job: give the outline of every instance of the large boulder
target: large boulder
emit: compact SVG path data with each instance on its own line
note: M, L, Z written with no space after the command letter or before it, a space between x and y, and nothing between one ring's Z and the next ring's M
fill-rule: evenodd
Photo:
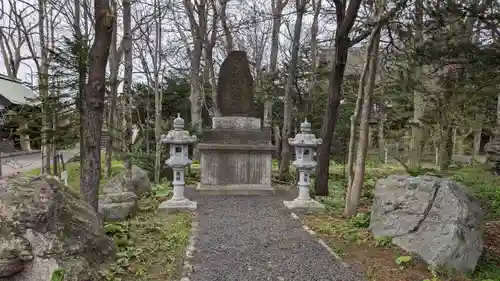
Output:
M430 265L441 269L465 272L473 271L483 251L483 214L478 201L469 194L465 187L451 180L428 176L413 177L409 176L393 175L377 181L374 193L374 202L371 217L370 228L375 238L386 237L393 237L392 242L407 252L416 254Z
M132 168L132 175L131 179L127 179L126 174L122 173L114 177L108 181L103 190L104 194L112 193L129 192L133 192L139 197L140 197L151 192L151 181L149 180L148 173L142 169L137 166L133 165Z
M64 270L64 281L90 281L103 280L99 270L109 262L114 260L116 249L113 240L106 236L100 219L91 206L81 200L56 179L52 178L26 178L18 177L8 180L0 180L0 279L7 281L49 281L55 270Z

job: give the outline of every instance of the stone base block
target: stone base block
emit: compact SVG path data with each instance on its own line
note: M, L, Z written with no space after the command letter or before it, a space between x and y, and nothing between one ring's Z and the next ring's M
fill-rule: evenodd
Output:
M259 130L261 127L261 122L260 118L248 117L227 116L223 117L212 117L212 129L234 129L238 130L245 129L250 129Z
M195 211L197 207L197 202L191 201L189 199L185 198L184 199L178 200L172 200L172 199L165 201L160 204L158 209L160 213L167 213L184 212L188 212Z
M226 196L254 195L263 196L271 196L275 195L276 191L273 187L269 185L251 184L243 184L239 185L235 184L229 185L222 185L218 186L202 185L200 182L197 187L197 191L201 194L205 195Z
M312 199L302 200L304 199L296 199L292 201L282 201L285 206L285 207L291 210L296 210L301 212L312 213L321 213L325 211L325 206L322 204Z

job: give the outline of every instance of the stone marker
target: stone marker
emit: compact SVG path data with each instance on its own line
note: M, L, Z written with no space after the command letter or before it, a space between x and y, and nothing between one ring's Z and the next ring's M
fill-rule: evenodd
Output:
M202 143L197 145L201 155L201 177L198 190L204 194L221 195L263 195L274 194L275 190L271 185L272 155L274 148L271 144L271 134L269 130L261 130L261 120L253 102L254 92L253 81L245 52L235 51L230 53L221 66L217 96L217 100L220 116L212 117L212 128L203 130Z
M222 116L257 117L258 117L253 101L254 97L254 85L247 56L244 51L232 51L226 58L221 65L217 88L217 92L216 99L219 112Z
M375 238L388 237L393 238L392 243L410 253L419 255L421 259L431 266L447 270L457 270L463 272L473 271L483 251L483 213L477 200L470 195L465 187L451 180L428 176L411 177L404 175L392 175L377 181L374 193L374 201L371 216L370 228Z

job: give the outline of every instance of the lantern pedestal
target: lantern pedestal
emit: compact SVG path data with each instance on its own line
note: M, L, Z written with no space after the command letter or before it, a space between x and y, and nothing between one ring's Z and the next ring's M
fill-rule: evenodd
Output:
M308 199L301 199L297 198L292 201L283 201L283 203L287 209L293 210L297 210L303 212L308 212L321 213L325 211L325 206L318 202L310 198Z
M189 199L185 198L175 198L177 199L172 198L172 199L162 202L159 206L158 211L161 213L167 213L184 212L188 212L195 211L197 207L197 202L191 201Z
M326 208L322 204L311 198L309 194L309 183L310 185L309 179L310 169L299 169L299 181L297 185L298 186L299 194L297 198L292 201L282 201L286 208L293 210L298 210L304 212L324 212Z
M172 167L174 176L173 185L173 194L172 198L168 200L161 203L159 207L159 212L169 213L180 212L185 212L194 211L197 206L197 202L191 201L184 197L184 190L185 186L184 177L184 166L179 167L177 166Z

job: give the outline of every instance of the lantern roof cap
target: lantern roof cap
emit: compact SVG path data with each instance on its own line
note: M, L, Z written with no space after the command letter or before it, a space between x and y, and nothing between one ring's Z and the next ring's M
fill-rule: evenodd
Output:
M303 123L302 122L300 128L302 133L310 133L311 131L311 123L308 122L306 117L305 120Z
M180 117L180 113L178 113L177 117L174 119L173 124L173 128L176 130L180 130L184 129L185 121Z

